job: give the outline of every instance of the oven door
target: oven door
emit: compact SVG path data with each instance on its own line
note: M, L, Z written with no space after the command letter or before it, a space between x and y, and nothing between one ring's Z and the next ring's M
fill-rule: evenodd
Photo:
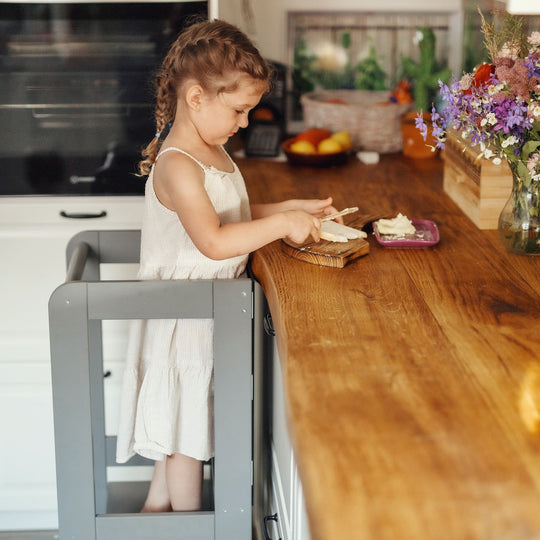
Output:
M121 100L121 86L140 87L139 73L122 76L108 72L87 74L82 73L42 74L37 82L34 75L23 75L18 96L27 95L27 100L4 107L1 112L4 128L0 133L0 163L3 179L0 189L2 195L53 194L138 194L143 192L144 182L136 174L140 151L153 133L153 108L151 95L132 100Z
M2 122L0 133L0 195L70 195L143 194L145 182L136 175L142 149L154 135L154 109L153 81L155 73L169 44L192 16L207 17L208 1L193 2L0 3L0 115Z

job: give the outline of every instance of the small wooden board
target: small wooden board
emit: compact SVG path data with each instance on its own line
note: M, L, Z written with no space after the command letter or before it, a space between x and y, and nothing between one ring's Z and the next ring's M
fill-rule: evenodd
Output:
M350 262L369 253L370 245L365 239L353 239L345 243L322 240L318 242L311 241L301 245L293 243L287 240L283 239L281 243L282 249L285 253L294 258L302 261L317 265L338 268L342 268ZM358 218L346 224L352 227L360 229L367 222L365 218L363 219Z

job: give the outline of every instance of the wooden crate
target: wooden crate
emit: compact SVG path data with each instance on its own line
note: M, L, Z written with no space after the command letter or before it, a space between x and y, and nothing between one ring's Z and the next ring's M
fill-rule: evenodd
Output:
M496 229L500 212L510 196L512 187L512 174L507 162L497 166L491 161L479 157L479 148L471 146L456 133L448 133L445 149L443 153L444 163L444 179L443 186L445 191L450 197L475 224L480 229Z

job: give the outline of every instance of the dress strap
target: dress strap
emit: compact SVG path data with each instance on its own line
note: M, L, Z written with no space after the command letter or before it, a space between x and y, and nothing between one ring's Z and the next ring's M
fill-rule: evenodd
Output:
M155 161L156 163L159 158L159 157L169 151L177 151L185 155L191 159L199 165L203 170L207 170L209 168L206 166L201 162L193 156L185 151L177 147L168 147L160 151L156 157Z

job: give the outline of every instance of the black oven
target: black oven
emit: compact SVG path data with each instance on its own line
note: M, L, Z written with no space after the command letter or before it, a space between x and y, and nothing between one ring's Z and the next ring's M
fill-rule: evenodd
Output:
M192 19L208 16L208 1L186 2L0 3L0 195L79 195L142 194L144 181L135 175L142 147L154 136L153 110L154 106L153 83L155 73L169 44Z

